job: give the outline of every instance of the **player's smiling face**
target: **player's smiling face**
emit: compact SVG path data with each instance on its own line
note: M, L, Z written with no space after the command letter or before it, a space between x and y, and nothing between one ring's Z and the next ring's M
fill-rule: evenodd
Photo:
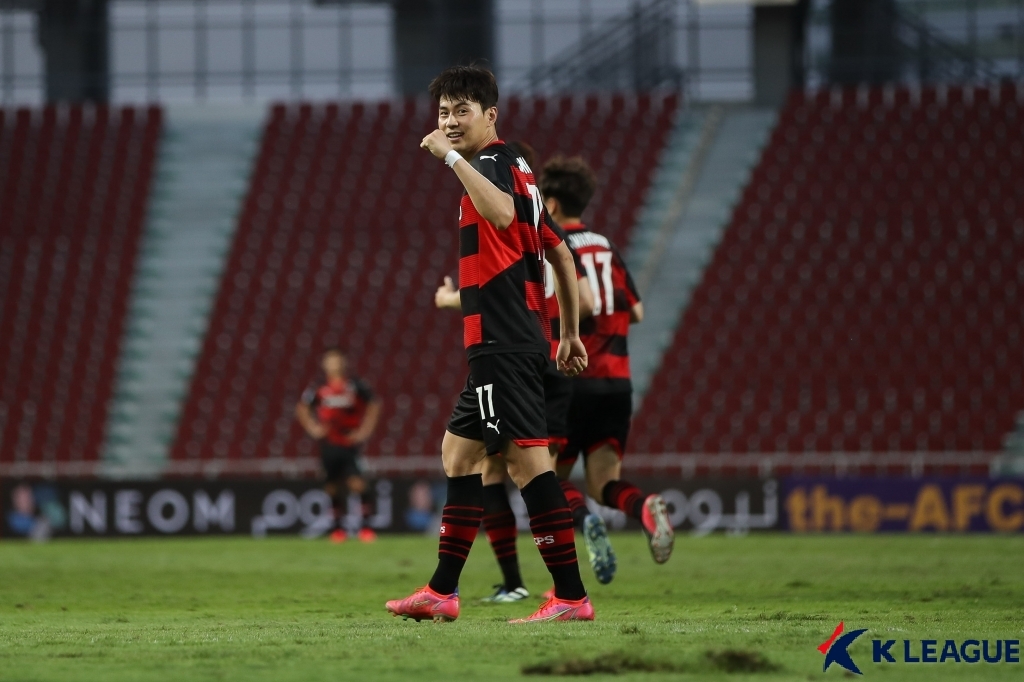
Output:
M454 101L444 98L439 101L438 120L438 128L443 131L455 151L468 155L474 154L495 138L494 125L497 115L496 106L484 111L479 103L463 100Z

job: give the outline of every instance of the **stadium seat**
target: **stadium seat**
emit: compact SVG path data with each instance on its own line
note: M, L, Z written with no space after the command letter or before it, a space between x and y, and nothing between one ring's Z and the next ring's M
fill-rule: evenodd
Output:
M457 209L461 188L456 178L417 145L434 126L434 106L426 100L409 99L395 102L273 106L270 111L250 185L171 453L175 460L299 457L313 455L313 444L294 421L293 406L307 383L315 377L319 353L326 345L339 344L349 352L356 373L365 378L385 400L379 429L367 449L368 456L437 454L447 418L467 375L459 314L433 308L433 293L445 275L457 274ZM673 96L601 96L524 99L511 98L504 106L498 128L504 140L524 140L536 149L539 163L557 153L583 155L594 166L601 184L590 213L601 216L601 229L625 246L658 156L673 125L678 102ZM614 143L629 135L631 154L619 154Z
M98 460L113 386L119 348L162 123L161 109L74 105L0 110L0 326L0 458L1 464L85 462Z
M1020 352L1024 315L1020 292L1024 286L1024 116L1021 93L982 88L867 89L793 93L680 324L634 424L634 449L641 452L844 451L998 451L1024 403L1024 355Z

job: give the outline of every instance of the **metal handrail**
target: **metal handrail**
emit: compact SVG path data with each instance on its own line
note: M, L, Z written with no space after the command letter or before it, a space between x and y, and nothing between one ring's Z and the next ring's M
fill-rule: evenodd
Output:
M675 65L673 50L674 2L670 0L649 0L643 3L638 0L630 12L608 19L595 31L587 35L577 44L557 54L547 62L532 68L524 76L516 89L538 92L549 92L573 90L649 89L660 86L680 86L683 71Z
M895 10L897 22L897 35L904 50L911 53L913 61L918 65L918 73L922 81L934 80L935 76L931 73L934 68L944 66L949 69L947 73L940 75L950 79L977 79L989 81L998 80L999 75L991 59L985 58L950 40L939 35L936 31L925 19L897 6Z

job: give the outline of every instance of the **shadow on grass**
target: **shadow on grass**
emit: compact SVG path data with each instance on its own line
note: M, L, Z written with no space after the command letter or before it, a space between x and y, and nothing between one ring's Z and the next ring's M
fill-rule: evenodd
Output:
M781 668L758 652L732 649L720 651L707 651L704 655L705 661L700 665L690 665L670 661L651 659L621 652L615 652L598 656L592 659L570 658L523 666L522 675L557 676L579 676L597 674L622 674L636 672L662 673L666 672L683 673L693 673L705 671L709 668L719 672L740 673L776 672Z

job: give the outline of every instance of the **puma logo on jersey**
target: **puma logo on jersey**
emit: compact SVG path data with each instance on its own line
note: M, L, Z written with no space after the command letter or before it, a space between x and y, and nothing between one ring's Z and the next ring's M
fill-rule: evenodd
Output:
M500 419L497 419L493 425L489 420L486 424L487 428L493 428L496 432L500 433L499 427L498 424L500 423Z
M497 160L498 156L497 154L493 155L482 155L478 158L482 159L491 159L495 161Z

